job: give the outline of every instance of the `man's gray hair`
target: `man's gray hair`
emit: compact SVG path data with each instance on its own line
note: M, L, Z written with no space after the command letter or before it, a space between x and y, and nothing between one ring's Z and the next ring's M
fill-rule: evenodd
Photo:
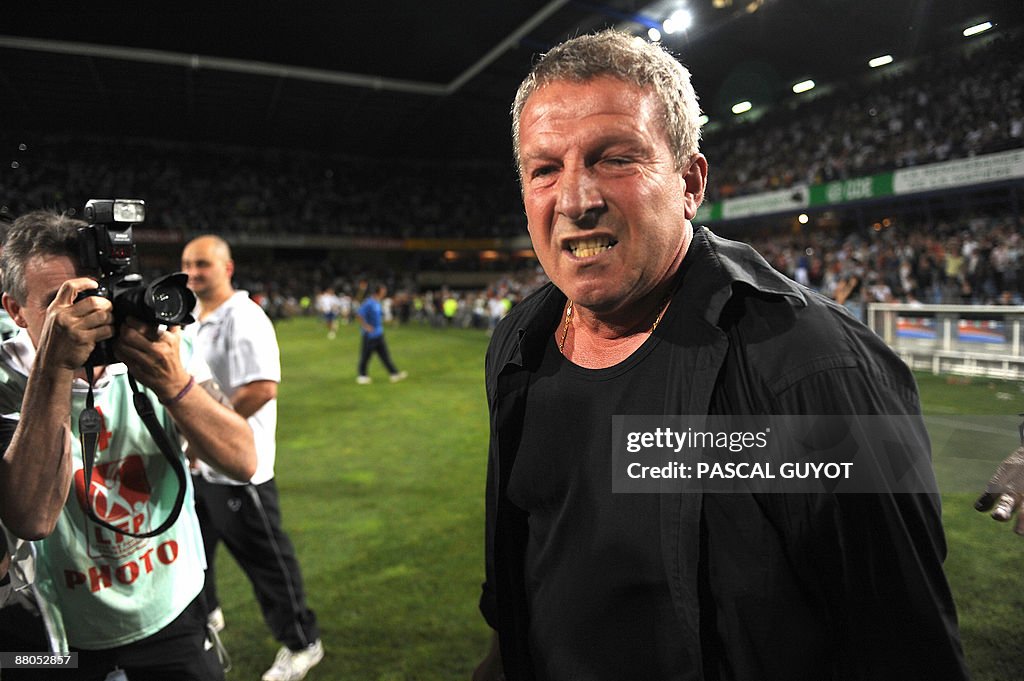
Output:
M27 297L25 278L25 268L29 261L38 256L68 256L78 264L77 228L87 226L84 222L53 211L37 210L21 216L8 227L0 256L0 274L3 290L11 296L20 304L24 305Z
M689 71L661 46L620 31L606 30L597 33L580 36L561 43L542 56L519 87L512 108L512 136L516 167L521 170L520 147L520 117L528 98L541 87L556 81L580 83L606 76L653 91L662 104L662 120L678 171L686 168L699 149L700 129L700 109Z

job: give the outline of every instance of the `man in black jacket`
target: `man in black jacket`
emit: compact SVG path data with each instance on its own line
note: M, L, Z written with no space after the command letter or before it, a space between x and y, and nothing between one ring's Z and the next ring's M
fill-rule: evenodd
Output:
M485 367L491 427L487 496L487 577L480 607L496 636L473 679L700 680L954 680L967 678L951 595L941 568L946 550L936 493L880 489L868 493L735 493L613 494L613 417L664 415L890 415L909 424L901 457L914 464L929 456L915 384L906 366L844 309L781 276L750 248L690 225L704 194L709 165L698 149L700 113L687 71L658 45L612 31L569 40L544 56L521 86L513 106L513 139L532 244L552 283L516 307L493 334Z

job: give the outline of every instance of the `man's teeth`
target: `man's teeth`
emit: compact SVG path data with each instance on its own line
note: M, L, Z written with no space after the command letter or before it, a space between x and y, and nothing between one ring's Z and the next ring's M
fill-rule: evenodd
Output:
M569 248L573 255L580 258L586 258L597 254L614 246L616 241L606 238L595 238L577 241L570 244Z

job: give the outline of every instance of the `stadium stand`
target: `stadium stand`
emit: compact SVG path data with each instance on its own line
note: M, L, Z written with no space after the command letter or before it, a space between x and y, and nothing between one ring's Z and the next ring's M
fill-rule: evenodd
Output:
M1 134L6 149L26 146L15 155L15 166L0 178L1 214L15 215L41 205L73 210L89 197L114 192L148 197L160 227L233 233L281 232L403 238L441 237L448 238L507 237L523 234L524 226L513 170L509 164L409 160L401 163L357 157L329 156L294 150L201 146L163 142L6 133ZM1024 75L1015 56L1024 51L1023 37L1018 32L967 51L938 52L892 75L858 82L798 105L780 106L751 123L736 123L708 131L702 146L711 163L708 201L788 187L796 182L819 183L1024 146Z
M482 297L487 289L471 282L503 280L500 285L522 295L544 278L531 259L456 257L436 249L406 250L407 240L492 240L508 249L521 248L526 231L512 164L412 159L400 162L281 149L256 149L137 139L89 138L3 131L0 140L13 153L10 170L0 175L0 217L12 217L42 205L74 212L91 196L145 196L151 217L144 229L167 233L156 241L180 243L201 232L216 231L230 240L261 238L264 247L288 236L347 238L357 248L280 252L245 267L255 275L244 286L263 295L276 314L297 310L296 299L329 285L354 291L359 280L377 276L408 295L439 286L414 274L433 270L441 280L456 272L476 272L463 280ZM1019 31L964 49L935 53L889 75L868 77L806 100L785 102L756 120L709 127L702 147L711 164L708 202L804 184L815 184L1024 147L1024 73L1016 60L1024 41ZM935 211L926 208L878 221L849 210L832 229L785 230L783 218L730 226L726 235L752 241L778 269L808 286L845 299L854 309L876 301L1018 304L1024 299L1024 258L1018 187L991 205L963 204ZM858 283L847 296L843 291L853 276Z
M849 87L809 100L797 98L752 122L733 124L705 134L704 155L720 161L711 167L709 201L788 187L799 181L814 184L874 174L878 172L1024 147L1024 72L1019 67L1019 55L1024 49L1020 33L988 43L974 50L951 50L936 54L890 76L851 82Z

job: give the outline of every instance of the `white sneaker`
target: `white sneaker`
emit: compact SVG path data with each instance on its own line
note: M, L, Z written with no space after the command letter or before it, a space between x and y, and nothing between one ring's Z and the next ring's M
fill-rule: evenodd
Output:
M372 378L368 376L358 376L356 380L357 384L364 385L372 383Z
M219 606L208 614L207 623L208 625L214 632L219 633L225 629L225 618L222 610Z
M273 666L263 674L262 681L298 681L304 678L310 669L322 660L324 653L320 639L313 644L298 651L291 651L286 647L282 647L277 654Z
M390 382L395 383L405 379L408 377L408 373L405 371L401 371L398 373L390 375Z

